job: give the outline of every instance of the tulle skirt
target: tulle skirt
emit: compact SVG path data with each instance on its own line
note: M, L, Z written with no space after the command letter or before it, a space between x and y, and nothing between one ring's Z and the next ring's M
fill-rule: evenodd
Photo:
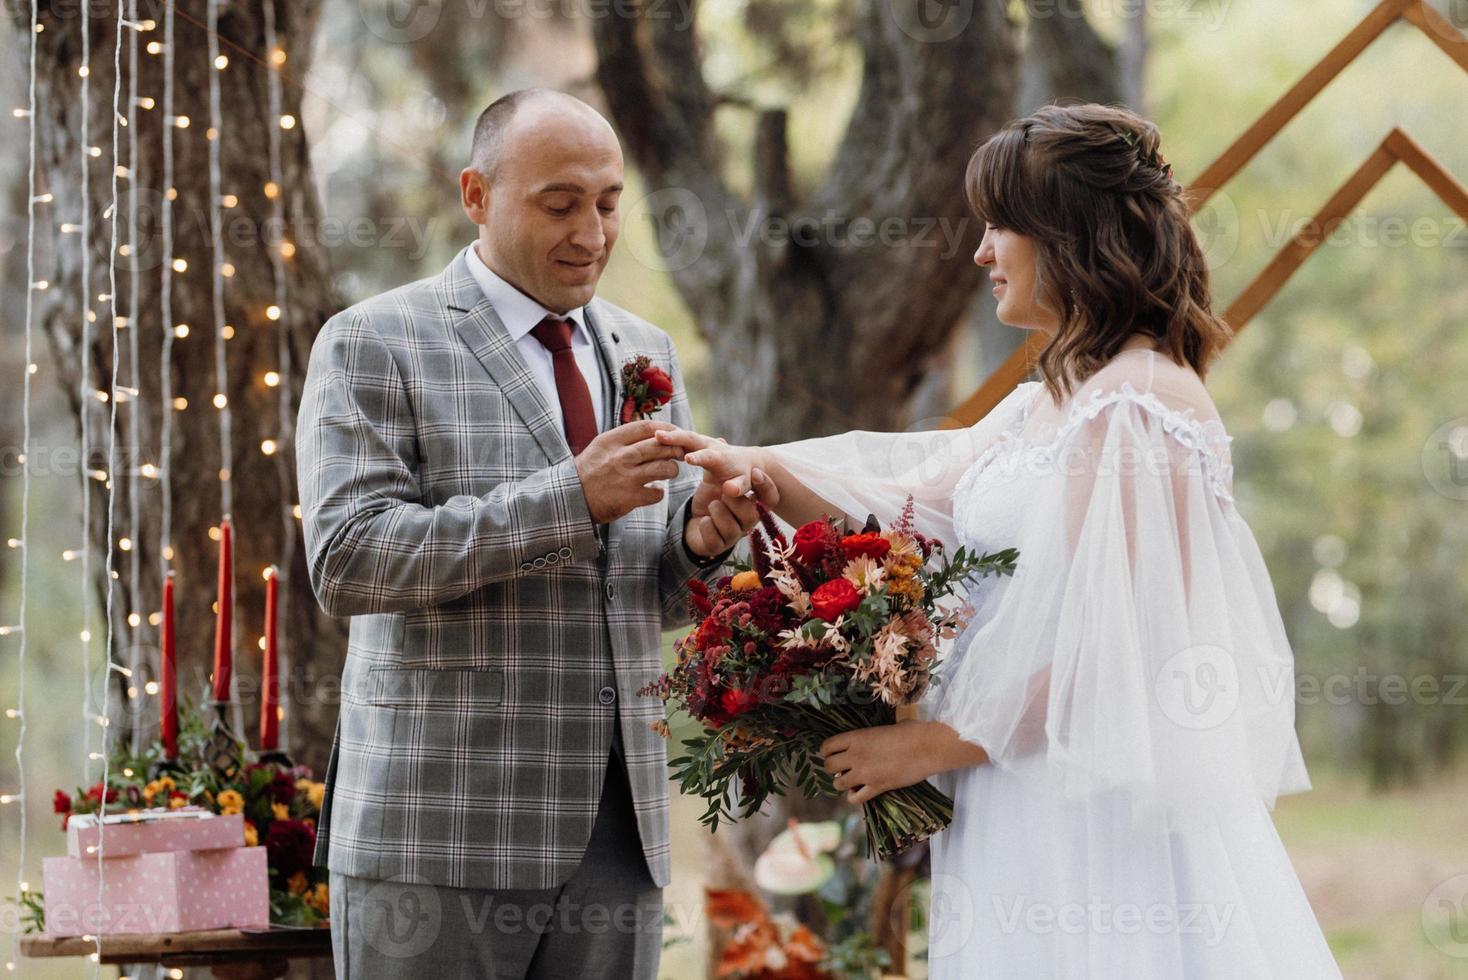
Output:
M1203 978L1307 980L1341 976L1264 803L1257 800L1169 818L1166 826L1146 820L1122 790L1073 801L1043 790L1016 771L986 765L941 776L938 784L956 800L954 823L932 839L929 970L932 980L1075 978L1186 980Z

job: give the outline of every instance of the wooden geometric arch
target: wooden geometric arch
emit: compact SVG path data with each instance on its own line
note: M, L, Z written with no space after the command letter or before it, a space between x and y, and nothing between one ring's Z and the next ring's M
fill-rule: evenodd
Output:
M1402 19L1420 30L1468 73L1468 38L1423 0L1384 0L1193 181L1183 194L1194 214L1232 178L1350 63L1392 24ZM1468 221L1468 190L1417 142L1396 127L1319 210L1314 220L1297 232L1229 306L1223 317L1237 333L1258 313L1322 242L1326 233L1353 210L1371 188L1400 161L1416 174L1452 209ZM950 416L954 427L966 427L978 421L1030 374L1044 340L1030 331L1023 342Z

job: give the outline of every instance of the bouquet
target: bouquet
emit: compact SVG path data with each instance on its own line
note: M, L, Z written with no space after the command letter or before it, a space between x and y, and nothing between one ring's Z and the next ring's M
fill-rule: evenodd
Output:
M670 701L703 724L703 733L682 743L688 752L670 763L683 791L708 802L701 821L716 830L720 820L735 818L728 801L732 782L739 780L743 817L757 812L767 798L793 781L809 797L839 794L819 757L819 746L829 737L845 731L895 723L898 707L916 702L932 679L938 640L952 638L963 625L962 612L943 604L967 577L1013 573L1018 553L1013 549L978 556L960 548L949 556L942 543L915 530L911 497L896 524L884 531L872 517L861 533L843 534L842 525L828 518L805 524L788 543L767 511L759 509L768 543L757 527L751 534L752 564L733 561L733 574L718 579L713 590L697 579L690 582L690 600L698 626L675 644L676 665L642 692ZM869 854L883 860L928 837L952 821L952 801L926 781L881 795L863 804Z

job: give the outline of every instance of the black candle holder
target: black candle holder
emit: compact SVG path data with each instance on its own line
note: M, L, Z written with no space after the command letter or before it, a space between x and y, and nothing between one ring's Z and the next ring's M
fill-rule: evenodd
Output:
M207 703L213 708L210 735L207 745L206 760L213 771L222 781L232 780L241 770L243 763L242 746L227 720L227 712L231 705L229 701L211 701Z
M271 764L280 766L289 769L294 768L295 764L287 754L279 749L263 751L258 755L258 761L263 764Z
M153 762L149 769L149 780L153 781L166 776L172 778L176 785L188 774L188 770L176 759L162 758Z

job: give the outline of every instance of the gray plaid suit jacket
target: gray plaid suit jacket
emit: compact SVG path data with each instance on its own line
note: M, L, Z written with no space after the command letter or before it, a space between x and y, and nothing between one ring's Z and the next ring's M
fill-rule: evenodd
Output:
M329 615L351 617L339 716L327 772L315 861L343 874L471 888L550 888L563 883L577 867L591 833L617 718L642 842L652 879L661 887L670 879L666 744L649 726L664 715L659 699L636 694L660 672L660 631L686 622L686 580L718 573L691 560L682 543L683 512L699 477L684 463L663 500L599 527L592 523L571 454L548 403L460 253L442 274L375 296L330 318L314 342L300 410L297 451L305 543L314 593ZM665 332L608 303L593 299L586 312L606 373L607 425L617 425L621 364L641 353L669 371L677 394L656 416L686 427L692 424L674 347Z

